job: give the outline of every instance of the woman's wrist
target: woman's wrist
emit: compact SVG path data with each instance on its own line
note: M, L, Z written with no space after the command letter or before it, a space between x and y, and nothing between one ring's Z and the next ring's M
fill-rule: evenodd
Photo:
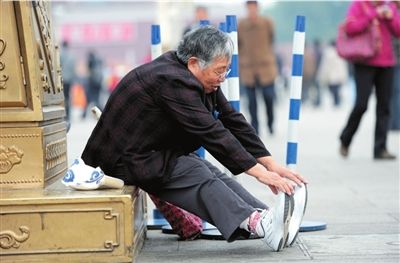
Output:
M257 179L263 175L267 170L264 166L258 163L252 167L248 170L246 172L247 174L256 178Z
M273 156L263 156L265 157L261 157L256 160L261 164L267 169L271 171L273 171L276 164L273 158L271 157Z

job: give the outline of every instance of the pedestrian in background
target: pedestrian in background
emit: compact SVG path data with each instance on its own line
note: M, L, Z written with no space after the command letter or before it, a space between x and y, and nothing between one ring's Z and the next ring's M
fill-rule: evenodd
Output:
M374 148L374 159L395 159L396 157L388 152L386 146L390 115L390 101L393 88L393 83L395 59L393 50L392 41L393 36L400 37L400 16L394 3L383 1L355 1L350 5L345 26L347 34L354 35L367 29L376 19L379 23L380 39L380 48L375 56L362 62L354 63L354 68L356 87L356 99L354 107L351 112L348 120L340 136L341 145L340 152L342 156L347 157L350 144L359 126L362 117L367 109L368 101L374 86L377 101L376 106L376 118Z
M240 79L246 91L248 99L248 104L251 117L251 124L259 134L259 124L257 114L257 91L262 93L266 108L268 128L270 134L273 134L274 110L274 105L275 91L274 84L277 73L277 65L273 46L274 40L274 25L272 20L267 17L263 17L259 15L259 7L257 1L246 1L247 13L247 17L239 21L238 26L238 36L240 72Z
M86 119L87 109L90 105L97 106L101 110L102 108L100 104L100 93L102 89L103 77L103 66L101 58L95 53L92 49L88 54L87 60L88 76L86 88L86 94L87 102L83 110L82 119Z
M195 9L195 18L193 22L184 28L183 35L184 35L188 32L199 27L200 25L200 21L203 20L207 20L209 19L208 14L208 9L204 6L197 6Z
M316 81L316 55L314 51L314 47L312 43L306 42L305 45L305 49L303 58L304 58L303 72L302 81L302 104L307 104L310 100L310 92L314 86Z
M318 38L313 41L313 50L315 62L315 69L314 74L312 78L313 82L314 93L315 93L313 97L313 104L315 107L319 107L321 103L321 89L320 84L317 77L317 73L319 69L321 63L322 55L322 47L321 42Z
M67 41L63 41L62 44L61 54L60 57L62 70L63 84L64 101L66 114L66 119L69 124L70 120L70 113L71 101L70 97L71 89L72 86L76 80L75 58L74 57L69 48L69 42Z
M321 61L320 66L317 73L317 81L322 85L328 87L333 99L333 106L338 107L341 103L340 89L348 80L348 66L346 61L339 56L336 50L336 44L333 39L329 44L329 45L324 48Z

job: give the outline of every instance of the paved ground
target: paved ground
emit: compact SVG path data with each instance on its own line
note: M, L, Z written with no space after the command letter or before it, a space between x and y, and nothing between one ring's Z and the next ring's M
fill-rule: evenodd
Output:
M144 246L137 259L138 263L157 262L210 262L216 260L220 262L278 262L294 261L298 262L312 260L318 262L400 262L399 223L399 191L400 161L375 161L372 157L372 147L375 118L374 113L374 100L370 100L370 107L353 142L348 160L338 156L338 135L348 116L351 102L348 98L342 108L336 109L330 106L330 98L325 98L323 107L318 109L306 105L302 107L301 118L298 169L309 181L309 203L304 221L325 221L329 227L323 231L302 233L294 246L279 253L272 252L259 240L249 240L232 242L203 240L189 241L178 241L177 236L164 234L156 230L150 230ZM285 162L288 107L285 98L278 105L276 115L276 132L272 137L262 130L261 135L268 148L279 162ZM94 124L94 120L80 121L75 111L71 130L68 135L69 158L71 159L79 155ZM239 181L256 196L269 204L273 203L274 197L267 188L245 175L241 175ZM388 139L389 151L400 155L400 132L390 132ZM242 107L246 115L244 100ZM347 95L352 94L347 90ZM281 99L286 95L281 94Z

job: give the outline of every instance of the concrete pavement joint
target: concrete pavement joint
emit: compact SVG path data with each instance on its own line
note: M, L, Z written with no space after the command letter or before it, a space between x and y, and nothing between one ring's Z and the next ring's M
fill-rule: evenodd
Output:
M395 216L398 216L398 214L388 213L386 214L391 218L393 218L396 222L400 222L399 218Z
M306 245L300 237L298 237L296 242L298 245L304 256L305 256L312 260L313 258L313 257L308 249Z

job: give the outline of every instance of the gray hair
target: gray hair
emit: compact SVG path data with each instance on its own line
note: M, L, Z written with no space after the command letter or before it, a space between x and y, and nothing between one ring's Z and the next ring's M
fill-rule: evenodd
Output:
M186 33L180 43L177 49L177 55L180 60L187 64L190 57L197 57L200 61L200 67L205 68L214 61L213 60L219 57L225 57L231 59L233 51L233 42L227 34L212 26L202 26Z

